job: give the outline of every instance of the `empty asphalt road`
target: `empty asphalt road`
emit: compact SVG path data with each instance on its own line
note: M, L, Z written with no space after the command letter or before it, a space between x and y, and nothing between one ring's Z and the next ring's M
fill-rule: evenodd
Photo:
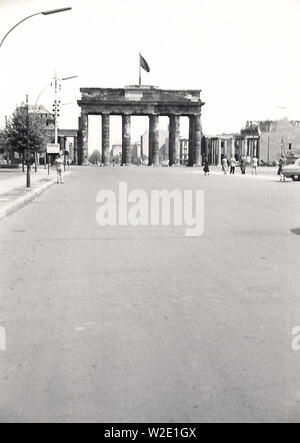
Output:
M0 422L90 422L159 422L300 421L300 351L292 348L292 330L300 324L300 183L279 183L277 178L267 180L255 177L203 176L199 170L184 168L91 168L74 168L64 185L55 185L26 207L0 222L0 326L6 330L6 351L0 349ZM126 181L130 189L205 190L205 231L201 237L186 237L181 226L101 227L96 222L97 192L102 189L117 190L118 183Z

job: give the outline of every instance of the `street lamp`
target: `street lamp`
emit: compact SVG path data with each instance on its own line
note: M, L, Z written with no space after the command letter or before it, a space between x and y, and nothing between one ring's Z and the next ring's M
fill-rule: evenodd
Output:
M15 25L7 32L3 38L0 43L0 48L1 48L5 40L10 33L18 26L25 21L35 16L40 15L49 15L58 13L70 10L73 8L69 7L65 7L67 8L51 9L53 10L44 11L29 15L20 21ZM28 161L27 164L27 173L26 186L30 188L30 161ZM29 125L28 120L29 119L28 112L28 97L27 99L27 147L28 151L27 154L29 157L29 151L28 140L29 136L28 125Z
M35 16L40 15L48 15L62 12L73 9L71 7L67 7L67 8L54 9L52 10L39 12L28 16L23 19L10 29L3 38L0 44L0 48L7 37L15 28L25 21Z

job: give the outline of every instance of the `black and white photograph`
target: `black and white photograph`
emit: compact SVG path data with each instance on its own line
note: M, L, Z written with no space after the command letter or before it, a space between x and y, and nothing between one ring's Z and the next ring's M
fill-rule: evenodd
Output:
M0 423L99 423L99 436L107 440L140 441L166 439L200 440L200 425L207 423L300 423L300 0L0 0Z

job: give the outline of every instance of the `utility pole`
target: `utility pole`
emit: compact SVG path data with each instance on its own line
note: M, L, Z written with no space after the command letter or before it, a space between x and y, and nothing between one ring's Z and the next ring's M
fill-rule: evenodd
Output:
M58 116L57 114L58 106L57 95L58 89L58 85L57 72L55 72L54 83L55 96L54 103L54 122L55 136L54 143L57 144L58 142L58 124L57 120Z
M28 95L26 95L26 156L27 164L26 183L26 187L29 188L30 188L30 159L29 140L29 110Z
M64 81L76 78L78 77L78 75L61 78L57 78L57 72L55 72L54 81L54 102L53 106L54 124L54 143L58 145L58 118L60 114L60 107L61 103L58 99L58 90L61 91L61 82ZM51 83L50 87L53 84Z

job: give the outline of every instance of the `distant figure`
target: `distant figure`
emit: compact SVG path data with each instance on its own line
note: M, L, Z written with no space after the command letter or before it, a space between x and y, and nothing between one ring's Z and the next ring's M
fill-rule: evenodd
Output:
M242 157L240 163L241 174L244 175L246 174L246 161L244 157Z
M227 159L225 156L222 160L222 170L226 176L227 173L228 165Z
M287 162L286 156L282 155L279 161L279 166L277 174L280 176L280 181L286 181L285 179L285 175L283 173L283 167L286 166Z
M234 174L233 175L235 174L236 160L233 156L230 160L230 174Z
M257 175L258 171L257 172L258 166L258 161L257 157L253 157L252 162L252 174L253 174Z
M207 158L205 158L204 161L204 166L203 170L205 173L205 177L208 173L208 175L210 174L209 163Z
M55 162L56 169L57 173L57 184L61 183L62 184L64 183L63 170L63 161L60 154L58 154L56 159Z

